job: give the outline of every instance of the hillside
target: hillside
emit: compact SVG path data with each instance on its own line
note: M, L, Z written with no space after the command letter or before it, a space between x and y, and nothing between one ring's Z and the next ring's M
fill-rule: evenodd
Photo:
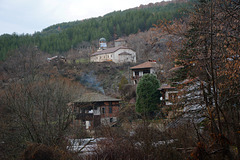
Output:
M145 6L141 5L141 6L135 8L122 11L115 11L105 15L102 17L87 19L79 21L69 22L62 23L50 26L42 30L42 32L38 32L32 35L24 34L26 35L19 35L13 34L11 35L7 34L0 36L0 60L4 60L16 50L24 46L37 46L41 51L46 52L52 54L56 54L63 53L73 48L78 48L81 43L86 42L92 42L100 37L105 37L109 41L116 39L123 36L127 36L131 34L134 34L140 31L143 32L151 28L153 24L157 24L159 20L171 20L180 18L183 14L182 13L182 8L187 7L187 3L180 1L172 1L170 2L163 2L154 4L150 4Z

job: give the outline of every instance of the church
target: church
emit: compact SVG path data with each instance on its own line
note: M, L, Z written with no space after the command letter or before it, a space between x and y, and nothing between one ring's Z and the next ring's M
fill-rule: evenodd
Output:
M130 48L126 46L126 43L124 39L121 39L115 40L115 47L109 48L107 46L106 39L104 38L100 38L99 43L99 48L96 52L91 55L90 60L92 62L100 62L111 61L115 63L125 63L127 62L136 63L136 52Z

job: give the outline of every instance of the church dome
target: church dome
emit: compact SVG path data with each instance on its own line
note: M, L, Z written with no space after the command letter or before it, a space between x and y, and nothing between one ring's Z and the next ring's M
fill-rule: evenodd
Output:
M100 38L99 41L102 42L106 42L106 39L104 38Z
M105 38L100 38L99 41L99 49L106 49L107 47L107 43Z

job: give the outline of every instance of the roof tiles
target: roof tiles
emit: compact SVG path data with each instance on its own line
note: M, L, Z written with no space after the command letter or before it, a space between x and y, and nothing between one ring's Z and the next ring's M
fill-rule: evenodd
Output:
M130 48L123 46L117 46L119 47L108 48L104 50L98 51L92 54L92 56L103 54L111 53L115 52L120 49L130 49Z
M155 62L148 61L146 62L145 62L136 66L131 67L130 69L136 69L149 68L154 68L158 67L158 64Z
M84 103L88 103L101 102L105 102L116 101L120 101L120 99L118 99L107 96L97 93L92 93L93 92L89 93L86 93L82 95L81 96L78 100L74 101L75 102Z

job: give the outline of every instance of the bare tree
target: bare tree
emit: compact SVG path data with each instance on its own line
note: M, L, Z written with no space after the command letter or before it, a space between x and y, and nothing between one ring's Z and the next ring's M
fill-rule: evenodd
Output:
M63 78L61 76L54 68L51 64L47 63L46 59L41 56L41 54L37 54L33 51L28 53L21 54L16 56L21 56L21 59L15 59L16 57L11 58L12 66L9 64L4 64L8 84L1 92L1 103L0 103L2 111L1 122L1 143L0 147L4 148L2 155L7 158L19 156L18 155L20 151L21 153L28 143L35 143L44 144L50 146L60 146L65 143L66 136L73 134L70 127L73 118L71 109L68 107L68 103L80 96L82 91L79 83ZM66 150L66 145L62 147Z
M190 17L187 23L185 32L183 29L185 25L181 22L176 22L172 24L163 23L158 27L169 33L177 36L183 40L182 47L176 50L173 50L178 59L177 63L183 66L180 76L191 79L198 77L199 81L199 85L193 93L199 92L200 99L193 102L204 107L202 108L204 114L207 118L205 126L208 134L202 135L198 138L199 143L198 147L203 149L206 153L205 157L212 158L222 157L223 158L233 159L234 155L231 153L230 144L234 145L238 150L236 160L240 157L239 153L240 148L239 143L239 119L240 111L238 106L240 105L239 99L240 81L239 77L240 73L239 58L240 57L239 50L239 2L232 0L228 1L224 0L213 0L211 1L200 1L194 4L194 12L190 12ZM188 96L193 99L197 95L187 93ZM194 152L194 155L204 155L205 153ZM190 102L188 99L186 103ZM196 157L201 159L202 157Z

